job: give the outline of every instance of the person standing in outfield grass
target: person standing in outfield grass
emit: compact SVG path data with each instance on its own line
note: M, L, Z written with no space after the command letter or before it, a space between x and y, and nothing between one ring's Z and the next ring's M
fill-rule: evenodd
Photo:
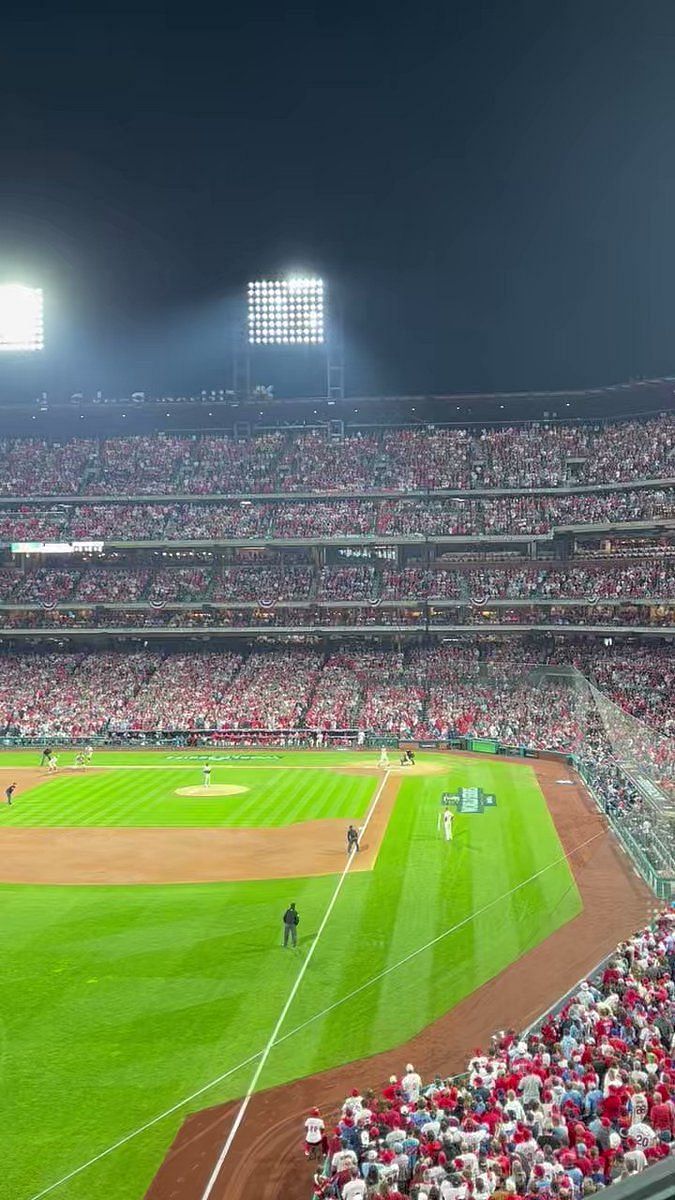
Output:
M357 852L360 850L359 843L359 834L357 829L352 825L350 825L347 831L347 854L351 853L354 848Z
M291 903L289 907L285 912L283 916L284 934L283 946L286 947L290 938L293 947L297 946L297 927L299 923L299 915L297 912L295 903Z
M453 825L454 815L451 809L448 807L443 810L442 816L443 828L445 840L448 842L452 841L453 837Z
M14 782L5 789L5 795L7 804L10 806L12 805L12 799L14 792L16 788L16 783Z
M210 787L211 775L211 768L209 762L207 761L203 768L203 785L206 789Z
M40 763L41 768L46 764L48 765L53 753L52 749L47 747L43 749L41 758Z

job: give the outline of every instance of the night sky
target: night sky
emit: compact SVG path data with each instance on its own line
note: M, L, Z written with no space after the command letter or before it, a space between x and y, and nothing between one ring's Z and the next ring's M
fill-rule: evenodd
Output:
M344 308L349 391L404 392L549 388L606 383L634 376L675 373L675 4L611 0L419 4L200 5L152 8L57 5L15 8L4 21L0 49L0 274L44 286L50 303L47 351L41 367L58 387L199 387L224 377L234 300L249 279L295 267L318 271L338 284Z

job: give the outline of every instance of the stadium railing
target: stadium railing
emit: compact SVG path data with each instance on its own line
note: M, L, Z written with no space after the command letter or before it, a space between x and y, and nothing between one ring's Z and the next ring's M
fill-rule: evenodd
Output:
M635 717L625 712L579 672L575 672L575 685L578 695L586 697L588 729L586 749L572 756L572 763L621 844L630 856L643 879L659 899L668 900L675 898L675 796L673 790L675 744Z

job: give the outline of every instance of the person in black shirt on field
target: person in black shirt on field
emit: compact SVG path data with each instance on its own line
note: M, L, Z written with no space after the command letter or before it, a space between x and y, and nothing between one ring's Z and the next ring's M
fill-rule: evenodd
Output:
M52 748L45 747L42 752L42 755L40 763L40 767L42 767L48 763L52 756L53 752Z
M352 825L350 825L347 831L347 853L349 854L355 848L358 853L359 850L359 834L356 828Z
M5 794L6 800L8 805L12 806L12 799L14 792L16 788L16 783L14 782L5 789Z
M285 912L283 916L284 934L283 946L286 947L290 938L293 947L297 946L297 927L299 923L299 915L297 912L295 903L291 903L289 907Z

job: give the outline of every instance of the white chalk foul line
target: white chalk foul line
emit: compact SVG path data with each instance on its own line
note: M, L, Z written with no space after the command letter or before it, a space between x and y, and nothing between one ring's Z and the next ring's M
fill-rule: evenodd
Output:
M570 859L578 852L599 838L607 834L607 830L601 830L529 877L507 892L500 895L465 918L372 977L276 1040L273 1045L279 1045L332 1012L459 929L475 918L505 900L549 870ZM241 1069L257 1060L263 1054L263 1049L251 1055L237 1065L213 1079L163 1112L139 1127L38 1193L30 1197L30 1200L41 1200L72 1179L192 1102Z
M358 850L357 844L349 851L346 862L320 924L287 999L284 1004L265 1048L259 1060L246 1093L202 1195L202 1200L209 1200L231 1147L244 1118L254 1092L266 1063L302 981L333 910ZM367 829L389 777L387 770L376 791L360 833L361 838Z

